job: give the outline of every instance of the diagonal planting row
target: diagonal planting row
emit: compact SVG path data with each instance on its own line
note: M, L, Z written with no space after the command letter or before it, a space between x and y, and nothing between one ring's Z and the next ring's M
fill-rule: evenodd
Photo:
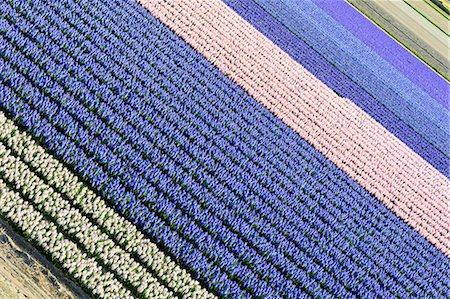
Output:
M118 149L112 146L112 145L116 143L115 140L119 141L120 139L120 135L114 134L114 131L108 131L109 133L107 134L103 134L105 133L101 130L110 130L101 122L91 122L96 119L91 117L89 118L84 118L83 120L84 115L80 115L80 111L85 111L86 108L84 108L78 104L78 106L72 107L69 106L72 105L77 105L77 103L69 100L71 99L69 98L66 103L62 103L62 105L68 109L74 109L71 111L76 111L78 112L73 112L69 115L75 119L80 119L84 121L80 123L81 126L84 122L83 128L94 132L100 132L94 135L101 139L103 141L97 144L101 147L104 144L109 145L110 150L114 150L115 151L119 150L121 153L121 155L126 155L123 157L130 157L127 159L130 159L128 163L133 163L133 159L132 152L128 153L124 150ZM110 123L113 127L115 129L120 133L124 135L121 136L130 136L131 140L141 141L145 141L146 140L141 138L139 139L135 139L138 137L135 137L137 133L136 131L123 131L123 128L116 124L114 127L114 122L123 123L124 119L125 118L118 118L113 114L118 113L120 114L119 109L115 110L104 110L109 108L108 107L108 106L104 104L100 104L101 109L103 109L103 111L108 111L109 115L107 116L111 118L111 120L105 120L105 119L104 115L102 118L103 122ZM56 121L57 126L60 126L60 129L66 132L68 132L69 136L74 136L73 133L73 129L77 127L65 127L68 125L63 123L65 122L57 121L58 118L53 119ZM148 202L149 198L148 193L144 195L143 192L149 192L148 188L140 187L142 188L135 191L142 199L143 200L147 200ZM23 68L19 71L25 73L25 76L34 77L35 71L39 71L39 70L35 68L33 69L32 65L27 65L32 67L31 68L31 72L30 70L26 70L22 67ZM140 148L136 148L137 144L141 144L138 142L134 142L132 143L128 143L127 146L127 150L131 149L135 150L139 150ZM168 143L163 144L165 143L159 145L159 149L161 152L164 148L166 150L166 154L169 150L166 149L171 145ZM86 146L83 140L79 139L79 137L71 137L78 143L83 145L81 146ZM122 171L120 167L127 167L126 166L116 166L119 167L120 168L111 168L122 173L122 178L126 177L126 173L120 171ZM152 168L155 173L161 173L162 170L164 165L161 166L157 168ZM90 85L88 85L92 90L92 86L96 86L91 84L95 83L95 81L89 80L90 81L85 80L87 81L81 83L88 84ZM164 159L164 155L163 157L158 157L160 163L164 162L169 164L170 160ZM98 158L94 159L97 161L98 159L105 161L105 156L102 157L103 154L101 154L103 152L98 152L99 154ZM134 164L135 169L140 169L142 172L144 168L143 168L137 164ZM48 113L53 110L52 106L50 106L46 107L43 108L47 109ZM60 74L53 72L51 73L47 71L49 77L51 75L55 76ZM68 84L65 91L69 90L70 93L71 87L72 89L71 84ZM93 106L87 106L91 108L88 109L94 109L95 111L99 111L95 108L97 104L95 104L95 106L91 104ZM112 140L102 139L102 135L110 137ZM72 156L71 158L70 155L65 156L67 157L69 161L74 161ZM15 63L16 68L21 68L20 63ZM51 92L48 90L55 91L47 88L47 95L51 95ZM79 83L74 83L74 84L77 88L81 87ZM34 104L39 105L43 104L42 103L36 102L35 100ZM49 67L46 63L43 67L45 69ZM93 72L98 68L93 68L89 70ZM88 89L86 94L92 93L93 92ZM145 128L142 124L140 130L144 130ZM129 183L128 188L132 188L130 186L137 188L130 184ZM17 92L22 93L20 89L16 89ZM125 108L127 112L130 111L134 111L126 108ZM105 163L104 161L103 163L104 167L108 167ZM136 122L137 127L138 129L139 127L139 123ZM170 129L172 127L169 127L165 126L164 128ZM11 61L12 57L6 57ZM151 138L151 135L147 135L147 138ZM172 159L175 159L176 155L173 155ZM149 194L153 194L157 196L158 195L153 192ZM153 138L157 140L159 140L160 139L156 139L156 134ZM104 91L107 92L112 92L105 89ZM159 92L161 92L161 94L164 94L164 90ZM134 113L135 117L139 117L139 114L135 115ZM193 158L188 156L187 156L185 155L186 158ZM58 82L63 82L60 78ZM28 98L28 100L32 101L32 98ZM146 111L145 108L143 112L148 111L148 107ZM107 159L109 161L114 161L114 157L113 160ZM20 83L19 82L19 86L24 84ZM46 85L40 85L40 89L41 87ZM91 120L90 124L87 120ZM69 78L65 79L68 80L72 80ZM30 93L30 90L25 91ZM76 94L77 96L81 96L82 95ZM133 168L127 168L130 169L133 171ZM41 73L41 75L43 74L45 78L45 74ZM86 105L91 105L88 103L86 103ZM423 275L427 275L426 272L422 272L426 274ZM101 171L100 168L97 172ZM98 179L93 176L92 178ZM7 83L11 85L11 82ZM15 85L18 82L14 82ZM74 93L77 91L71 91ZM35 113L34 116L38 116ZM134 117L130 117L131 120ZM133 128L134 127L129 128L132 130ZM166 141L170 143L170 140ZM177 154L181 154L178 151ZM182 161L178 163L182 163L184 161ZM135 175L131 175L132 178ZM188 168L185 166L186 169L190 169ZM102 186L102 187L106 189L107 188ZM44 91L46 88L44 86ZM189 164L187 166L191 167ZM61 83L59 84L63 84L65 83ZM57 109L55 105L54 107ZM51 115L53 114L49 114L47 115ZM175 127L171 126L174 128L177 128ZM130 133L130 135L126 134ZM107 153L108 152L104 152L103 153ZM93 170L91 171L95 171L97 170ZM147 173L151 173L150 171ZM169 183L170 185L170 181L168 181ZM166 194L168 194L167 192L166 190ZM111 78L110 76L109 81ZM168 86L165 87L168 88ZM160 106L163 107L163 105ZM155 130L157 130L156 127ZM88 167L88 165L85 166ZM198 179L195 180L198 181ZM218 203L217 200L216 203ZM25 60L27 59L26 57ZM174 167L176 166L175 164ZM200 166L195 166L198 167ZM137 168L140 167L142 168ZM165 185L160 185L163 186ZM162 190L157 190L160 191ZM323 242L326 240L322 241ZM95 76L94 79L95 80ZM158 171L159 168L159 172Z
M182 297L197 298L213 298L199 284L161 252L130 223L118 215L90 190L85 187L77 178L27 136L19 131L12 122L0 113L0 146L1 166L0 171L1 179L10 186L32 205L36 211L46 215L49 220L56 224L58 230L68 238L78 243L87 253L95 258L99 263L114 273L117 278L132 288L139 297L154 298L166 298L173 295L169 289L173 290L175 295ZM83 285L87 286L84 280ZM160 284L159 279L164 285Z

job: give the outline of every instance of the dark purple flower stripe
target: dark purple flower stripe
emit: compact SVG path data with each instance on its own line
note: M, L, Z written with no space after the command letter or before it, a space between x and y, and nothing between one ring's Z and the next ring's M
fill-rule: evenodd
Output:
M442 150L447 152L450 128L448 127L449 117L449 112L422 90L416 86L398 71L355 37L349 33L340 25L309 0L301 1L294 1L288 0L280 2L272 2L265 0L255 0L255 2L280 21L297 35L306 41L315 49L345 73L351 77L406 122L412 126L437 146L443 145Z
M426 296L438 296L449 290L449 280L441 274L449 262L444 256L284 125L254 101L170 31L132 1L106 2L93 1L76 4L71 1L50 2L34 1L31 7L26 4L1 4L2 20L0 24L2 79L1 104L61 159L73 167L114 205L212 289L225 296L286 297L333 296L352 297L370 294L384 296L420 294Z
M434 98L439 103L445 108L450 109L448 96L449 90L447 81L440 76L383 31L365 17L344 0L329 1L319 0L311 0L319 7L348 30L350 32L372 49L385 60L394 66L413 82Z
M316 22L324 22L324 18L331 18L317 12L318 8L312 9L313 4L308 5L303 1L289 7L281 2L266 3L265 1L252 1L244 4L225 0L227 4L237 12L244 15L254 14L258 10L252 7L260 5L272 15L267 21L265 25L259 20L254 20L252 24L267 35L266 30L272 30L278 26L285 27L283 31L288 31L290 35L295 34L299 38L306 42L307 46L311 47L332 64L374 97L373 101L378 102L376 112L386 109L403 123L403 127L410 127L440 152L441 150L448 166L448 147L449 143L448 126L448 111L444 109L423 91L412 94L409 89L414 90L414 86L410 81L398 83L393 75L379 70L376 76L371 69L377 70L381 63L374 63L370 69L354 59L354 55L368 62L374 60L363 56L364 52L355 45L355 49L344 46L337 40L333 40L333 35L329 35L330 32L342 33L339 28L335 28L327 22L324 24ZM283 49L292 47L292 40L290 37L286 45L275 41L281 39L277 37L273 40ZM380 78L397 83L394 87L382 82ZM359 104L361 100L354 96L349 98ZM346 44L355 44L355 37ZM360 106L369 113L374 114L366 107ZM259 29L262 25L270 29L263 30ZM343 32L342 37L344 41L347 36ZM299 55L287 52L294 57ZM447 176L448 171L441 168ZM302 6L300 10L296 10L297 6ZM330 26L325 30L321 28L326 26ZM333 87L337 92L339 89ZM414 142L408 144L413 146ZM239 8L240 4L244 9ZM279 20L282 24L277 24ZM303 64L303 60L298 61ZM353 61L349 65L348 61ZM386 126L386 122L381 123Z
M332 17L360 40L372 49L385 60L398 69L414 83L425 91L440 103L445 109L450 109L448 96L449 92L448 82L398 43L351 6L350 4L343 0L328 1L324 0L313 0L314 3Z
M267 37L281 48L304 67L337 93L342 96L350 99L378 122L381 124L442 173L450 178L450 173L448 170L450 166L450 160L410 126L406 124L371 95L360 86L339 70L314 49L294 34L260 7L252 0L235 1L229 0L223 1L228 5Z

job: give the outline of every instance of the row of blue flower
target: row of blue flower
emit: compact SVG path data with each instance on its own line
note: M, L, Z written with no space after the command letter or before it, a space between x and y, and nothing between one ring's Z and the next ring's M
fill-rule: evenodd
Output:
M229 82L179 39L134 3L87 3L33 1L33 7L1 5L5 21L2 25L2 57L5 67L4 88L11 98L3 104L60 156L77 170L113 203L202 279L221 294L294 297L308 294L349 296L370 293L384 295L415 293L420 294L437 294L449 286L447 281L426 267L440 267L445 258L392 215L380 204L333 167L321 156ZM410 237L405 243L392 232L386 232L386 222ZM428 283L434 280L443 281L430 290ZM387 267L386 263L393 259L397 265ZM386 218L381 221L375 217L379 214ZM398 252L408 252L406 258Z
M280 19L281 23L252 0L237 1L229 0L223 1L290 55L294 59L340 95L351 100L402 141L446 176L450 178L450 159L444 154L442 149L437 148L429 141L427 137L416 130L415 124L411 125L405 122L404 117L399 117L396 110L389 110L383 102L383 98L379 98L377 93L367 89L366 84L373 84L371 80L358 81L346 72L346 68L354 68L356 64L347 60L342 61L340 56L332 58L341 61L345 65L337 65L326 54L333 49L323 49L324 43L316 42L310 32L317 32L306 26L302 27L303 31L298 30L294 33L281 22L286 22L287 18ZM357 75L362 78L366 74L359 69ZM447 146L450 139L446 138ZM402 111L407 111L400 107Z
M256 2L281 22L295 34L299 36L313 47L317 51L371 94L390 110L400 117L403 121L411 126L433 144L448 154L447 150L450 130L448 126L449 118L449 112L422 90L407 79L396 69L390 65L369 48L339 25L311 1L289 1L274 3L265 0L256 0Z
M383 59L401 72L406 77L416 85L427 93L441 105L443 109L449 110L448 87L448 82L441 76L404 47L361 13L350 4L344 1L332 1L312 0L316 6L337 21L338 26L342 26L349 32L370 48Z

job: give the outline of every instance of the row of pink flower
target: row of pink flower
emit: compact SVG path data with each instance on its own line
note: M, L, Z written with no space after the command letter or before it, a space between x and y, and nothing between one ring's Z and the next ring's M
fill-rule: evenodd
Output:
M450 199L448 192L449 183L446 178L350 101L336 95L321 82L294 61L220 1L182 1L176 4L168 2L141 0L141 4L184 39L255 98L286 123L349 175L446 254L450 255L450 245L447 237L450 231L448 220L450 215L445 203Z

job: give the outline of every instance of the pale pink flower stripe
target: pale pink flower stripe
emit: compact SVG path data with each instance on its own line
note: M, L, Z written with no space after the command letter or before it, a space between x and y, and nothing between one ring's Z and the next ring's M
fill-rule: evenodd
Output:
M168 26L230 78L282 120L318 150L416 230L445 254L450 257L450 182L434 168L349 100L339 97L325 85L219 0L179 0L173 1L137 0L156 17Z

